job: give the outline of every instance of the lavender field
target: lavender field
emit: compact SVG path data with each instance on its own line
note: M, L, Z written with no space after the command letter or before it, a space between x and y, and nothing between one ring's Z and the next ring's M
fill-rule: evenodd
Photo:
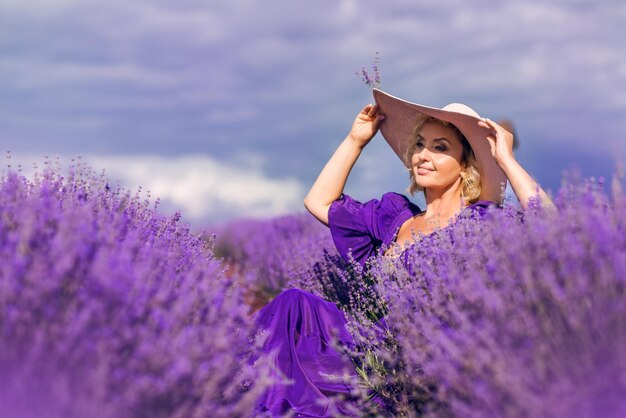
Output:
M176 417L247 416L263 387L262 367L250 368L245 360L251 329L241 290L224 272L225 266L214 257L211 244L179 222L180 214L164 217L157 214L154 203L112 185L83 166L77 165L64 177L59 168L46 167L30 181L12 170L2 176L0 191L0 409L2 417Z
M362 396L361 416L454 417L623 417L626 413L626 199L617 180L610 187L593 180L569 179L554 197L559 213L547 213L536 206L522 213L512 205L491 212L485 219L464 218L442 231L421 239L400 258L375 258L365 270L340 258L327 229L308 215L296 214L268 220L240 220L194 235L176 213L168 217L157 214L156 203L114 185L79 163L66 173L48 165L30 180L13 170L5 170L0 185L0 408L3 416L200 417L250 416L257 398L270 382L263 358L251 365L248 357L263 340L255 337L250 314L288 287L302 288L334 302L345 312L357 345L351 354L360 376L355 395ZM381 402L367 402L374 395Z

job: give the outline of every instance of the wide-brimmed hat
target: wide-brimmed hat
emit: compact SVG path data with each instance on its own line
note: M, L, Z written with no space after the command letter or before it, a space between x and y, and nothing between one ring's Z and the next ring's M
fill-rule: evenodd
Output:
M400 99L378 89L374 89L373 94L376 102L379 107L379 112L385 115L385 119L380 125L380 131L385 139L394 151L405 164L404 158L419 115L424 114L453 124L467 139L473 151L479 166L481 177L481 192L479 199L501 203L503 196L503 188L506 184L507 178L496 162L492 155L490 145L486 138L492 131L477 124L480 119L480 115L468 106L458 103L451 103L440 109L413 103Z

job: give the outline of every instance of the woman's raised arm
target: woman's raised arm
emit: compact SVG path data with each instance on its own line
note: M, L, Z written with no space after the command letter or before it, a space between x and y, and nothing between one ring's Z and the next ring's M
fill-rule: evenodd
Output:
M362 109L355 119L350 132L334 153L321 172L306 196L303 203L309 212L324 224L328 226L328 211L331 203L341 196L350 171L358 158L362 150L369 142L377 132L380 123L385 117L378 112L377 106L369 104Z
M535 181L516 160L512 151L514 139L512 134L496 123L487 118L484 118L477 123L481 126L492 130L492 134L488 135L486 139L490 142L492 154L497 163L504 172L508 179L512 188L521 204L525 210L528 206L531 198L539 198L542 207L551 210L555 210L555 206L550 198L547 194Z

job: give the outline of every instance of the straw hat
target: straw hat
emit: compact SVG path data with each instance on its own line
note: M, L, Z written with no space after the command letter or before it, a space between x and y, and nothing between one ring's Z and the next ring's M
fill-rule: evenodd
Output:
M486 137L491 131L478 125L480 115L468 106L458 103L451 103L441 109L412 103L395 97L378 89L373 89L373 95L381 113L385 115L385 120L380 126L380 131L387 142L404 163L404 156L409 145L409 140L413 133L418 115L422 113L451 123L459 129L469 142L478 163L481 176L481 193L478 199L492 201L499 204L502 202L503 190L507 180L506 176L497 164L491 153L490 145Z

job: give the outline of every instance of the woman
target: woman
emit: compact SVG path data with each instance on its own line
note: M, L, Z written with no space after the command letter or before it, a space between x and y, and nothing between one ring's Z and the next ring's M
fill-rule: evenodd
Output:
M491 120L480 116L468 106L452 104L440 109L407 102L375 89L374 94L376 105L366 105L357 116L350 132L325 166L304 200L305 206L316 218L329 227L336 247L345 259L351 257L362 265L382 246L386 248L395 243L402 248L411 243L415 235L426 235L452 224L459 214L466 211L484 212L485 207L500 204L503 187L507 179L524 209L537 197L545 207L554 207L549 197L517 162L513 154L513 135ZM282 293L255 315L259 327L269 331L264 351L271 354L273 361L280 373L290 380L289 384L276 384L260 399L258 412L265 411L277 416L290 413L305 416L330 416L347 411L329 401L332 395L350 393L351 387L343 382L342 374L356 374L349 358L333 349L329 342L334 338L349 347L353 341L345 326L346 321L342 313L335 305L309 293L294 288ZM427 208L422 211L401 194L387 193L380 199L361 203L342 193L350 171L364 148L380 128L384 137L407 167L411 179L410 192L423 190Z

